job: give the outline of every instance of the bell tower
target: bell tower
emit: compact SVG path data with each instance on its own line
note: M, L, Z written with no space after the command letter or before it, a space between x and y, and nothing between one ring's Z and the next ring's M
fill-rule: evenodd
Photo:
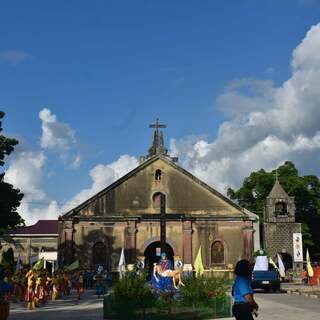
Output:
M295 222L295 206L294 197L290 197L285 191L281 185L278 179L278 175L277 174L275 183L271 191L266 199L264 210L264 222Z
M273 187L265 201L264 212L263 235L263 242L264 248L273 259L279 254L281 256L287 271L293 271L300 274L303 268L303 257L302 248L298 250L294 239L298 236L301 240L301 223L295 223L295 214L296 210L294 198L288 195L281 185L278 178L278 172L276 172L276 180Z

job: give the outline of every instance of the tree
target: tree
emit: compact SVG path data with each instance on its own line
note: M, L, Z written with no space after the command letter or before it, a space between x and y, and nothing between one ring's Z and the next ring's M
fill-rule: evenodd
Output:
M3 171L0 175L0 234L8 230L14 229L15 227L24 225L24 221L21 217L17 211L17 209L20 205L23 195L19 189L15 189L12 185L4 181L5 174ZM16 139L8 138L3 135L0 135L0 166L3 166L5 157L10 155L14 151L14 146L18 144L18 142ZM5 113L0 110L0 119L4 117ZM2 123L0 120L0 132L2 131Z
M294 164L288 160L277 169L279 176L279 181L289 196L295 196L296 214L296 221L302 223L302 230L305 247L309 247L314 252L320 252L320 235L319 231L320 223L320 181L317 176L313 175L300 176ZM276 169L271 172L260 169L259 171L253 172L245 178L243 184L238 190L228 189L228 196L235 201L241 206L257 214L263 219L263 209L265 200L274 185Z

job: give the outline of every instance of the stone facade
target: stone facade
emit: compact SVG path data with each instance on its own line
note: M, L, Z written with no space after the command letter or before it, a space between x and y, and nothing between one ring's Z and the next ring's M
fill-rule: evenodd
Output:
M263 237L264 247L271 257L275 257L279 253L283 256L286 267L290 269L292 268L296 271L301 271L303 266L302 263L297 263L293 261L293 233L301 233L301 224L295 222L295 208L294 197L290 197L284 190L277 179L274 186L266 200L264 212Z
M215 267L223 268L235 264L237 260L244 257L250 259L253 251L253 233L260 231L254 229L258 218L254 215L250 214L214 189L210 187L179 166L176 158L171 158L163 144L163 135L156 127L153 137L153 144L147 156L142 158L139 166L125 176L83 203L59 218L59 260L60 266L68 264L78 258L84 267L93 268L99 263L104 265L111 270L117 270L121 249L124 248L127 263L134 263L137 258L144 258L146 262L150 258L148 252L158 252L160 237L160 222L158 197L159 193L164 194L166 199L166 216L167 220L166 235L168 250L175 256L179 256L187 267L191 267L201 244L204 264L206 268Z

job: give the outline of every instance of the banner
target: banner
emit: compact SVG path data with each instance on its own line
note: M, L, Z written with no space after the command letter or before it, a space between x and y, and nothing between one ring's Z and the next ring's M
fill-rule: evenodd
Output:
M293 258L294 262L303 262L303 255L302 238L302 234L300 233L293 233Z

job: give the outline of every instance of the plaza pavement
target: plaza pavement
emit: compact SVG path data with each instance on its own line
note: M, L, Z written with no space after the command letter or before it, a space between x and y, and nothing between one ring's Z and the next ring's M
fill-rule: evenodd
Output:
M82 300L78 301L74 293L70 296L54 302L48 302L46 306L32 311L27 311L24 304L12 304L11 314L8 320L78 320L102 320L102 299L97 299L93 291L87 291L83 296ZM275 294L261 293L256 293L256 299L260 306L260 310L258 320L308 320L320 320L320 299L316 298L297 295L291 295L284 293ZM232 318L227 318L231 320Z
M102 299L97 299L93 290L90 290L85 292L80 301L76 297L75 291L69 296L53 302L49 300L46 305L31 311L26 310L25 303L11 304L10 316L9 316L8 320L53 320L101 320L103 319L102 307L103 303Z

